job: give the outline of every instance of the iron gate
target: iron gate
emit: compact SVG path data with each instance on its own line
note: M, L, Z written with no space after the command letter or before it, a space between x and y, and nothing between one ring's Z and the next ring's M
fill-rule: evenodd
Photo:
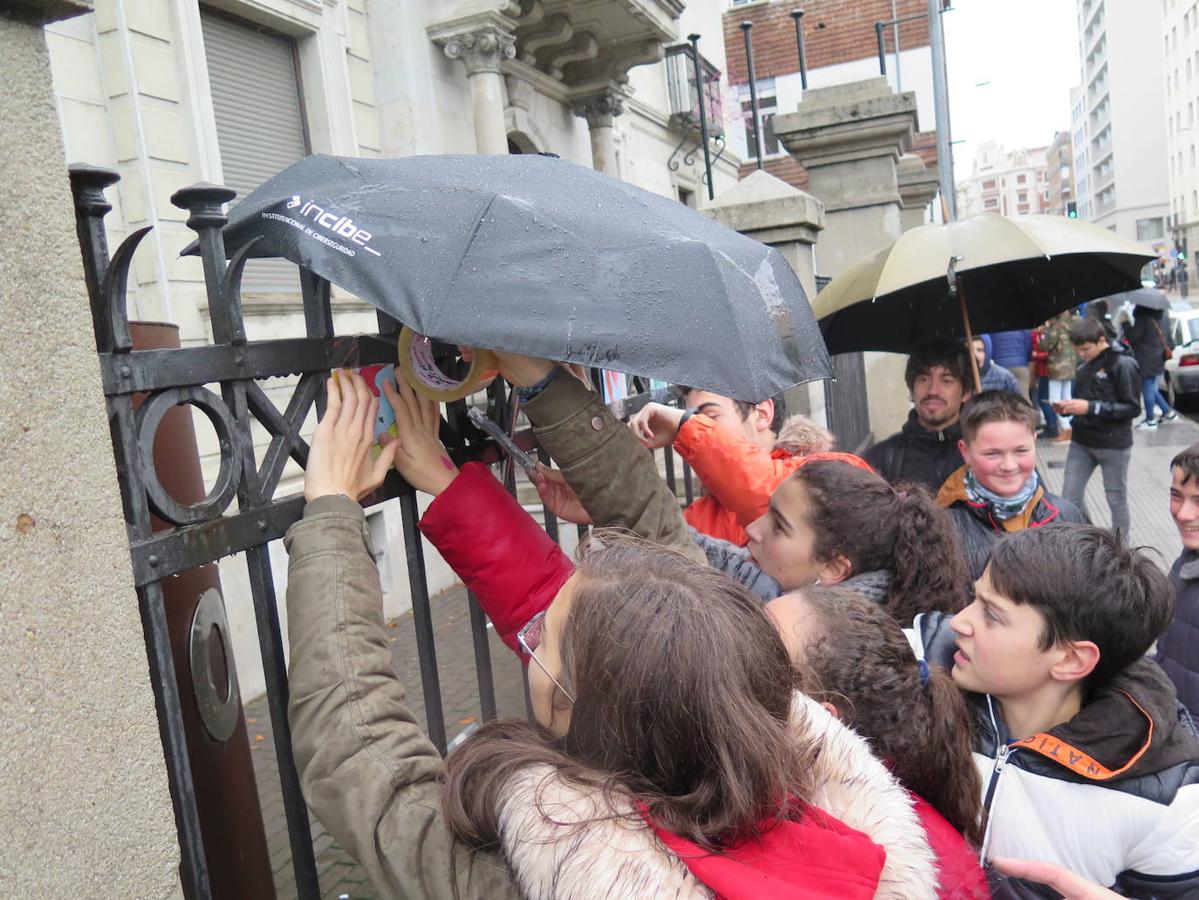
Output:
M292 754L287 714L288 684L268 544L280 538L303 511L303 494L274 497L289 458L304 467L309 449L300 432L311 407L324 414L324 383L331 369L394 362L399 323L380 312L376 335L339 336L334 333L328 282L300 268L306 337L254 342L246 341L239 283L250 245L227 260L221 230L226 221L223 208L236 194L224 187L202 184L176 191L170 202L189 213L187 224L198 236L214 342L176 349L134 350L127 311L126 287L134 252L151 228L133 231L110 258L103 217L112 209L103 192L120 179L116 172L86 165L70 166L78 230L135 581L181 851L181 880L189 900L207 900L212 894L164 607L163 580L235 553L244 553L248 570L297 890L303 900L320 896L308 816ZM204 500L184 506L164 490L153 462L154 434L166 410L179 405L192 405L212 423L220 446L220 469ZM398 497L428 733L443 754L447 743L415 493L393 471L379 491L364 500L364 506ZM442 435L454 460L496 460L495 447L469 424L462 401L448 406ZM485 616L470 597L470 620L482 719L494 719L496 708ZM259 384L263 379L300 376L285 410L281 412ZM489 388L489 414L506 427L514 411L513 396L498 382ZM270 434L269 444L258 460L251 429L255 421ZM651 398L646 393L613 405L619 415L629 415ZM559 523L543 509L546 530L557 541ZM675 488L675 460L666 448L667 481ZM691 472L683 463L685 503L692 500ZM172 527L154 532L153 515ZM523 432L517 442L532 448L531 433ZM510 469L505 479L510 490L516 487Z

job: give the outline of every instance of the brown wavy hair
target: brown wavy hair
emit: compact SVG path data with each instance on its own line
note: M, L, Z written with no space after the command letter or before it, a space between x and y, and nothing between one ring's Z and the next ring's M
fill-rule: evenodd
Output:
M815 555L822 563L842 555L850 561L852 576L884 569L892 578L884 606L901 625L909 625L918 613L936 611L955 612L963 608L970 593L971 584L955 526L922 486L911 484L892 486L878 474L838 461L816 461L799 468L791 477L803 484L808 502L808 522L816 532Z
M927 681L922 679L921 668L903 631L879 605L841 586L806 588L800 593L811 615L806 646L797 651L797 666L803 690L815 699L835 705L843 723L869 740L876 754L890 764L893 775L909 790L926 799L972 844L981 844L981 780L973 762L970 718L964 695L944 669L929 665Z
M499 841L498 809L514 774L533 765L549 765L558 777L582 787L636 798L658 825L713 851L759 835L774 820L800 818L803 806L793 800L810 795L803 779L808 751L787 732L795 677L788 654L765 608L748 590L715 570L667 550L621 536L601 534L581 551L577 582L562 638L564 675L576 696L567 735L557 739L538 725L513 720L488 724L450 756L442 806L452 834L473 848L493 846Z

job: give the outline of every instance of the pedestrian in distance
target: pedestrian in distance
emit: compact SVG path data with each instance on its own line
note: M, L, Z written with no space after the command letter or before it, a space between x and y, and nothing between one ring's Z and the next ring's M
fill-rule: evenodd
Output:
M913 405L907 421L900 432L876 444L866 452L865 459L891 483L916 482L935 493L947 477L962 465L962 460L957 445L960 435L958 424L961 405L972 392L973 380L969 351L958 341L939 340L926 343L912 351L905 368L905 379Z
M1038 438L1055 439L1059 436L1061 427L1059 418L1049 403L1049 378L1048 367L1049 353L1041 347L1041 330L1033 330L1033 355L1031 363L1032 383L1030 390L1037 410L1042 420L1043 427L1038 432Z
M990 335L994 361L1010 371L1018 384L1017 392L1028 399L1030 386L1030 363L1033 349L1031 332L1027 328L994 333Z
M305 516L288 532L289 722L306 801L332 834L366 869L377 888L389 897L460 898L648 896L766 898L796 895L935 897L932 852L901 789L858 737L837 724L809 725L820 709L794 691L789 654L760 602L733 582L679 554L608 536L584 551L576 569L482 466L457 470L437 440L438 410L402 385L387 394L396 409L397 436L372 463L374 403L361 377L346 372L327 384L329 405L315 433L305 475ZM545 605L514 636L528 667L534 722L495 722L482 727L444 763L404 702L404 687L391 668L378 573L358 496L376 487L389 460L414 487L437 495L438 516L457 519L456 537L444 546L481 598L507 596L501 617L536 594ZM617 430L604 421L591 440L597 453ZM816 796L844 812L842 821L813 804Z
M687 524L703 534L744 547L748 539L744 527L764 514L770 496L779 483L803 464L814 459L838 458L864 466L865 462L849 454L831 454L835 444L832 434L802 415L783 417L782 396L755 405L695 388L680 387L677 391L686 407L682 409L651 401L630 419L629 425L643 446L651 450L671 446L691 467L706 491L683 511ZM545 472L534 482L545 492L545 479L555 477Z
M1128 897L1191 897L1199 894L1199 741L1167 675L1146 654L1169 622L1174 600L1169 581L1146 551L1128 549L1115 532L1093 526L1058 524L1017 532L996 543L986 570L975 586L975 602L952 618L935 613L917 619L915 637L928 663L945 665L969 698L973 716L974 750L983 778L985 855L1045 860ZM1016 878L998 887L999 898L1039 898L1045 894Z
M938 896L947 900L990 899L986 877L976 858L981 839L981 780L972 760L969 716L965 698L946 670L919 662L901 627L879 605L846 588L817 586L784 594L766 607L777 623L805 693L823 705L843 723L865 738L911 796L938 861Z
M1039 331L1039 347L1047 353L1048 387L1048 401L1051 408L1060 401L1072 399L1073 381L1077 371L1078 356L1070 339L1070 330L1079 317L1073 310L1066 310L1044 324ZM1059 433L1056 439L1064 442L1072 439L1072 417L1059 415Z
M1046 491L1037 468L1036 443L1036 414L1028 400L1007 391L984 391L968 400L962 410L960 448L965 464L946 480L937 497L937 503L948 511L957 527L971 580L979 579L995 542L1007 534L1056 522L1089 523L1087 517L1072 503Z
M1169 404L1160 389L1158 382L1165 369L1165 363L1172 355L1173 345L1169 333L1169 323L1163 311L1137 305L1134 309L1134 322L1125 329L1124 335L1139 369L1144 418L1137 428L1148 430L1156 428L1160 422L1170 423L1178 420L1178 414Z
M1094 318L1083 318L1071 327L1070 339L1082 362L1078 368L1072 390L1074 398L1054 404L1056 411L1073 417L1072 442L1067 454L1063 494L1089 518L1084 496L1086 486L1096 467L1101 470L1104 488L1113 526L1127 539L1130 526L1130 515L1127 497L1127 476L1132 444L1132 422L1140 411L1140 379L1135 361L1116 345L1110 344L1102 323Z
M1019 385L1014 375L1007 369L995 362L992 356L991 337L987 335L973 337L971 344L972 350L978 366L981 390L1006 390L1019 393Z
M1176 599L1173 617L1169 626L1157 644L1158 660L1176 687L1181 701L1193 714L1199 713L1199 444L1194 444L1177 454L1171 462L1172 483L1169 494L1169 508L1183 546L1183 551L1172 566L1169 575Z

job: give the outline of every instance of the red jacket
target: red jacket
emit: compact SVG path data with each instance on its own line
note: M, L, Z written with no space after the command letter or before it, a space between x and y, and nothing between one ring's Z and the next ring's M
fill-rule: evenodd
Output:
M941 900L988 900L991 896L986 876L978 861L978 856L961 835L935 808L920 796L909 791L937 862L939 879L938 896Z
M867 463L855 455L844 453L794 453L781 439L772 450L767 450L721 428L710 418L701 413L690 417L679 430L673 447L688 463L704 485L707 495L693 502L683 513L688 524L702 533L743 547L749 542L744 528L766 513L771 494L783 480L806 463L819 460L839 460L872 471Z

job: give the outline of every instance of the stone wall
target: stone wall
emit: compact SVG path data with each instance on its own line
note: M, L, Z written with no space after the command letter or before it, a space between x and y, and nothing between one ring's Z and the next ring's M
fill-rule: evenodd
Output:
M0 357L5 363L0 385L0 560L0 791L0 897L169 897L178 889L178 847L112 455L60 132L51 85L41 3L24 2L18 19L7 2L0 2L0 153L0 203L8 225L0 236L0 309Z

